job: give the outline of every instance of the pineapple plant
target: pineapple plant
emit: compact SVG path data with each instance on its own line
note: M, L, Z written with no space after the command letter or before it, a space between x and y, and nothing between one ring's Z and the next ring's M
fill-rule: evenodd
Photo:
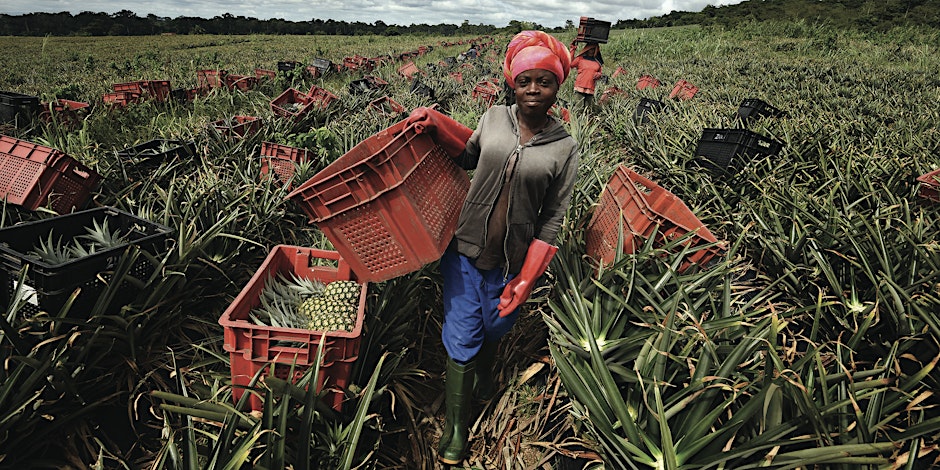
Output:
M113 231L109 228L107 218L100 223L95 219L91 227L85 227L86 233L73 238L70 244L64 241L61 236L55 239L51 230L45 239L40 239L32 249L25 254L41 262L55 265L62 264L77 259L83 258L95 253L127 244L127 236L121 234L119 229Z

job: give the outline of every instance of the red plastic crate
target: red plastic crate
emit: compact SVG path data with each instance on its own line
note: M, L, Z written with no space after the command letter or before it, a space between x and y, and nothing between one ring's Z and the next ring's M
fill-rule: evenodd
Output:
M0 194L7 203L20 205L29 210L35 210L48 204L58 214L66 214L83 207L89 198L91 191L102 178L98 173L58 150L7 136L0 136Z
M295 171L295 164L304 163L312 158L311 152L306 149L292 147L271 142L266 141L262 142L261 153L261 174L262 178L267 177L270 175L278 180L286 186L290 183Z
M56 121L70 125L77 123L80 119L82 114L86 112L90 106L89 103L75 101L64 99L59 99L46 103L41 103L42 110L39 115L44 121L48 123Z
M248 283L221 316L218 323L224 328L224 350L229 352L233 389L233 398L237 402L245 392L244 388L260 369L274 367L273 375L286 380L297 381L316 361L318 348L323 332L311 330L258 325L249 319L250 311L260 305L260 297L267 280L278 275L293 275L326 283L342 280L356 280L348 265L337 252L287 245L278 245L273 248ZM353 363L358 359L368 287L367 283L362 283L358 306L358 314L353 332L335 331L326 333L317 386L318 393L326 389L324 401L338 411L342 408L344 394L343 389L348 387ZM262 410L262 400L253 394L248 400L251 410ZM293 377L287 377L293 365Z
M621 165L616 170L603 191L598 205L595 209L586 234L587 254L602 264L609 264L614 260L621 229L623 233L623 253L634 253L653 233L658 226L655 244L659 245L694 232L688 243L694 246L718 241L679 198L652 181ZM678 269L683 272L693 264L703 265L722 252L721 247L716 246L690 253Z
M254 76L241 75L235 74L227 74L224 78L225 86L231 90L249 91L258 85L258 78Z
M686 80L678 80L669 96L670 99L688 100L693 98L700 89Z
M312 85L307 94L308 94L313 102L319 103L319 109L325 109L332 103L339 99L336 95L325 89L316 85Z
M142 97L148 96L159 102L166 101L170 96L171 91L170 82L167 80L142 80L136 81L112 84L112 87L115 92L128 92L136 94Z
M417 66L412 62L410 61L398 68L397 72L402 76L408 79L412 79L417 74L421 73Z
M611 97L619 95L626 95L626 92L620 88L616 86L608 86L601 95L600 100L599 98L599 103L604 103L611 99Z
M477 83L471 93L471 97L477 99L484 101L488 106L492 106L494 104L500 89L499 85L491 80L484 80Z
M258 68L254 68L255 78L261 79L276 78L277 71Z
M310 111L313 101L310 95L290 87L269 103L275 115L296 120L301 118Z
M162 102L166 101L170 98L171 88L169 80L148 80L143 83L144 88L147 93L158 102Z
M395 116L403 113L407 110L400 104L390 97L389 96L385 96L375 99L369 103L369 108L384 116Z
M940 169L937 169L920 176L916 180L920 183L918 193L919 197L936 202L940 202Z
M222 136L228 137L230 136L245 137L260 130L261 126L261 122L259 118L254 116L249 116L237 115L229 119L218 120L211 123L214 129L219 132Z
M225 86L224 78L227 73L221 70L210 70L206 69L204 70L197 70L197 88L220 88Z
M139 102L142 96L138 93L127 91L117 91L103 94L102 97L103 102L109 105L120 107L124 107L130 104Z
M424 265L438 259L452 238L461 209L469 187L469 176L426 134L416 134L414 126L406 127L403 120L363 141L300 186L288 195L323 232L362 281L383 281L418 270Z
M649 75L643 75L638 79L637 88L638 90L642 90L646 88L653 88L657 87L661 84L659 80Z

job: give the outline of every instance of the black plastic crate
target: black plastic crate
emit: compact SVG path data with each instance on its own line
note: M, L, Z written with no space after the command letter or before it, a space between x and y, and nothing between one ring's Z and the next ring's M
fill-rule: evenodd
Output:
M11 123L28 122L37 117L41 109L39 98L37 97L9 91L0 91L0 122L7 123Z
M641 98L641 99L636 108L634 116L635 121L644 124L650 121L650 114L660 112L664 112L668 110L667 104L658 100L647 98Z
M751 160L760 155L777 155L783 147L782 143L770 138L746 129L725 129L705 128L695 150L694 163L708 169L731 173L735 173L741 169L747 161Z
M410 89L411 93L418 95L427 97L431 99L431 100L435 100L435 91L429 86L423 83L416 77L412 82Z
M770 118L785 117L787 113L759 99L750 98L743 100L738 109L738 117L743 121L752 120L762 118Z
M278 71L285 72L290 71L302 66L301 62L295 61L279 61L277 64Z
M373 76L367 76L356 80L350 81L348 85L349 93L354 95L361 94L384 89L388 87L388 82Z
M134 245L159 258L172 247L172 229L111 207L101 207L0 229L0 304L8 306L15 291L20 270L26 265L27 271L23 291L29 294L27 303L19 312L27 316L42 310L56 314L76 288L81 288L72 309L90 309L111 279L111 272L130 246ZM96 222L99 226L107 223L110 232L124 236L123 242L111 247L55 264L41 260L30 254L41 241L47 241L51 235L54 242L61 238L63 245L72 245L77 238L88 233L87 228L93 228ZM137 279L145 280L154 272L153 264L141 253L129 272ZM118 300L130 299L138 293L131 285L121 286Z
M116 152L118 159L125 163L138 163L147 160L156 162L165 161L177 157L183 159L195 156L196 152L194 141L187 141L164 139L154 139Z
M603 21L588 17L580 17L579 27L577 33L576 41L588 43L607 43L608 39L611 22Z
M325 75L333 70L334 64L330 60L321 58L317 58L312 61L311 66L319 70L321 76Z

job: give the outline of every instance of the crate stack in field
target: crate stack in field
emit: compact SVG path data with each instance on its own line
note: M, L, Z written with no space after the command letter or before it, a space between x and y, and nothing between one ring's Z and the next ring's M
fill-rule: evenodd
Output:
M757 98L750 98L742 101L737 113L741 128L704 128L695 150L693 163L710 171L722 174L733 174L741 171L748 162L761 156L775 156L783 149L783 143L772 138L745 128L756 119L781 117L786 115L786 113Z

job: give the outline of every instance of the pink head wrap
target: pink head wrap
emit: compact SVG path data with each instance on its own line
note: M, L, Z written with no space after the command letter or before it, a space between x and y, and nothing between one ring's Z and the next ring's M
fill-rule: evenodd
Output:
M525 71L533 69L541 69L551 71L556 75L559 85L564 82L567 77L570 66L570 52L562 42L550 35L542 31L529 30L518 33L509 43L503 67L504 76L513 89L516 76Z

